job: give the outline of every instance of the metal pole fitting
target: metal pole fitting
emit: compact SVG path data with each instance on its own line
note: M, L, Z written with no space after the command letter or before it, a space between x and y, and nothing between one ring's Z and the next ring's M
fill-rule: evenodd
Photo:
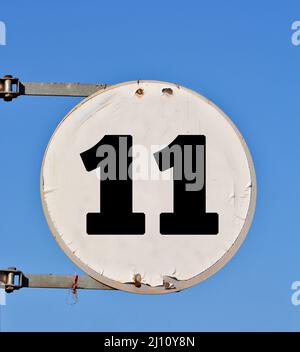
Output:
M2 78L0 78L0 98L1 98L5 101L10 101L20 95L20 84L19 79L15 78L11 75L6 75Z

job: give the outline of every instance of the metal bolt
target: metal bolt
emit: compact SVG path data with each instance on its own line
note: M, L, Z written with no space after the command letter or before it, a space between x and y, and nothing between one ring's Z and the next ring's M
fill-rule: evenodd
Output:
M136 274L134 277L134 285L139 288L140 286L141 288L141 282L142 278L140 274Z
M135 94L139 96L143 96L144 94L144 90L141 88L140 88L136 90Z
M9 272L7 276L7 280L5 288L5 291L8 293L10 293L14 291L14 279L15 275L14 272ZM17 269L14 267L9 267L8 270L14 271Z
M164 284L165 289L174 289L175 288L174 284L167 281L165 281Z
M173 95L173 90L170 88L163 88L162 91L163 94L169 95Z
M5 75L3 78L5 79L4 84L4 91L7 92L4 96L4 101L11 101L13 98L12 83L11 79L14 77L11 75Z
M3 100L7 102L12 101L13 97L13 95L8 93L9 94L5 94L3 99L5 99Z
M8 293L12 293L14 291L14 287L12 286L6 285L5 288L5 292Z

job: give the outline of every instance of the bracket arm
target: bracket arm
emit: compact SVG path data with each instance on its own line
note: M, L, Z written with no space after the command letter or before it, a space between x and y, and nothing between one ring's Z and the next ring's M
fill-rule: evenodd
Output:
M5 269L0 269L0 288L2 284L8 294L16 290L23 288L53 288L72 289L74 286L74 275L61 275L45 274L41 275L35 274L25 274L15 268L9 268ZM84 275L76 277L76 289L83 289L106 290L114 290L114 288L107 286L87 275Z
M22 82L17 78L10 75L7 75L0 79L0 99L3 99L5 101L11 101L21 95L42 96L63 96L82 97L86 97L100 90L106 89L109 86L106 84L94 84L72 83L65 83L43 82Z

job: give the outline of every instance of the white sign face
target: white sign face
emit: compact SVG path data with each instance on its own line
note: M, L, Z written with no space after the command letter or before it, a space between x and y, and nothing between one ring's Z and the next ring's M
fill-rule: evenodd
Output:
M43 205L47 220L53 234L65 253L83 270L95 279L115 288L138 293L165 293L177 291L192 286L210 276L223 266L239 248L249 229L254 212L256 195L255 171L249 151L241 135L228 117L208 99L186 88L170 83L150 81L135 81L112 86L89 97L75 107L63 120L54 133L46 151L42 168L41 189Z

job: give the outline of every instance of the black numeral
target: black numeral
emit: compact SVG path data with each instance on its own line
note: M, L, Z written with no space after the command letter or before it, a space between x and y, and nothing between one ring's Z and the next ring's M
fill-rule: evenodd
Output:
M173 203L174 209L173 213L164 213L160 214L160 230L161 234L197 234L201 235L206 234L214 235L218 234L218 213L206 213L206 182L205 177L206 173L205 146L206 148L205 136L201 135L179 135L175 140L164 149L155 154L156 160L161 171L171 168L173 168L173 186L174 194Z
M87 213L87 232L89 235L102 234L145 234L145 213L132 213L133 194L132 191L132 179L128 176L128 172L131 173L131 168L132 158L129 154L129 151L132 146L132 136L128 135L106 135L92 148L80 154L85 167L87 171L92 171L99 167L99 163L109 157L110 147L112 152L110 157L117 156L114 165L108 164L100 168L100 206L101 212L97 213ZM109 172L114 173L115 179L111 179ZM124 142L120 148L120 140ZM113 166L113 170L109 170L109 166ZM125 145L127 146L124 150Z

